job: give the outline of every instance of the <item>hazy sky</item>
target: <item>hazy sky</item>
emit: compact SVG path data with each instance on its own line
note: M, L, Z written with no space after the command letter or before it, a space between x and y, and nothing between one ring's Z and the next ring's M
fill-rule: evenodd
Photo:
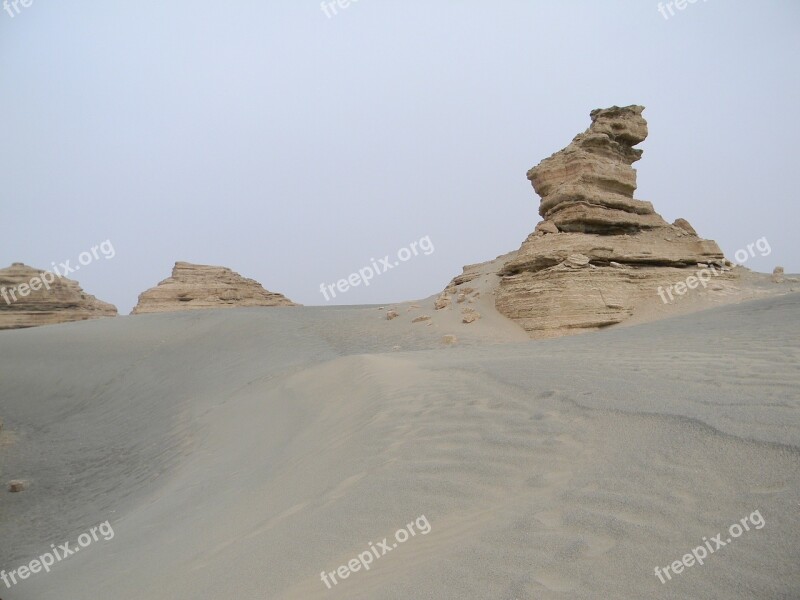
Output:
M800 272L797 187L800 91L800 3L795 0L699 0L665 20L652 0L451 0L359 0L329 19L316 0L209 2L205 0L72 1L34 0L30 6L0 11L0 217L3 227L0 267L18 261L42 268L70 259L110 238L117 255L87 265L75 276L87 291L129 313L139 293L167 276L176 260L228 266L303 304L327 304L319 289L427 235L436 251L415 258L330 302L354 304L421 298L440 291L462 267L516 249L538 222L538 200L525 176L527 169L563 147L588 126L591 108L642 103L651 129L640 163L638 198L652 201L665 219L687 218L701 236L717 240L727 255L765 236L773 254L752 259L746 266L767 272L779 264Z

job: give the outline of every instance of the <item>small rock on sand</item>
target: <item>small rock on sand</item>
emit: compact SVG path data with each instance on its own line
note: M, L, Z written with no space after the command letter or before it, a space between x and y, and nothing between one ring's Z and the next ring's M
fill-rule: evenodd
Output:
M440 310L445 308L449 306L451 302L450 296L446 294L441 294L435 301L434 306L435 310Z
M462 322L466 324L472 323L482 316L474 309L470 307L466 307L462 309Z
M22 492L28 488L28 482L21 480L13 480L8 483L8 488L9 492L14 493Z

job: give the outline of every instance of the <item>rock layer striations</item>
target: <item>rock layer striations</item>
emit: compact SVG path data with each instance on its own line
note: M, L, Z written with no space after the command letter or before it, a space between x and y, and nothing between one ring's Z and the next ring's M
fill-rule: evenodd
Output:
M82 289L77 281L59 277L51 273L20 263L13 263L10 267L0 270L0 329L14 329L116 316L118 311L114 305L99 300Z
M646 139L648 133L642 105L593 110L589 129L575 137L567 147L544 160L528 172L528 178L541 199L539 213L543 219L514 255L500 268L501 281L496 296L496 306L500 312L516 321L534 337L550 337L608 326L625 320L639 307L649 303L661 303L656 290L686 278L688 270L700 263L718 265L721 279L736 278L717 243L700 238L688 222L681 218L671 225L657 213L650 202L635 199L636 171L631 165L642 157L642 151L633 147Z
M167 312L202 309L264 306L298 306L281 294L267 291L255 280L246 278L225 267L192 264L185 262L176 262L172 272L172 276L160 282L157 286L147 290L140 295L132 314Z

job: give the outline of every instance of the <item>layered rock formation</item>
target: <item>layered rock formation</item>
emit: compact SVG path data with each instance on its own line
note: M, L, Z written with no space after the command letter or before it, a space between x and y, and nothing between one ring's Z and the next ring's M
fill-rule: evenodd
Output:
M641 307L680 300L679 294L666 296L663 289L685 280L699 265L715 265L713 282L735 279L737 275L715 242L701 239L686 220L680 219L669 225L654 209L651 203L633 198L636 187L636 171L631 165L642 157L642 151L633 147L648 137L642 106L615 107L593 110L589 129L575 137L567 147L546 159L528 172L528 178L541 198L539 213L543 219L517 252L506 261L498 272L501 278L495 301L497 309L520 324L533 337L550 337L605 327L625 320Z
M267 291L257 281L245 278L230 269L223 267L191 264L186 262L176 262L172 272L172 276L162 281L155 287L147 290L140 295L136 306L131 314L166 312L201 309L264 306L298 306L281 294Z
M107 317L117 316L117 309L113 305L99 300L83 291L78 282L19 263L13 263L10 267L0 270L0 329L13 329Z

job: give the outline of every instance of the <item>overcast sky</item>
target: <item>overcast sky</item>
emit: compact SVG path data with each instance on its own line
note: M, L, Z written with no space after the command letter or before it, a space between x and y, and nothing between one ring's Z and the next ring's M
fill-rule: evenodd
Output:
M643 103L651 135L642 145L637 198L651 201L667 220L686 217L701 236L717 240L727 255L766 236L772 255L752 258L746 266L769 272L776 264L800 272L797 189L800 91L800 3L795 0L699 0L666 19L652 0L359 0L327 17L317 0L209 2L205 0L70 1L34 0L30 6L0 11L0 268L17 261L42 268L70 259L110 238L117 255L85 266L74 276L87 291L129 313L139 293L168 276L176 260L227 266L303 304L327 304L319 289L427 235L435 247L329 303L358 304L422 298L438 292L465 266L516 249L537 224L539 203L525 172L588 127L590 109Z

